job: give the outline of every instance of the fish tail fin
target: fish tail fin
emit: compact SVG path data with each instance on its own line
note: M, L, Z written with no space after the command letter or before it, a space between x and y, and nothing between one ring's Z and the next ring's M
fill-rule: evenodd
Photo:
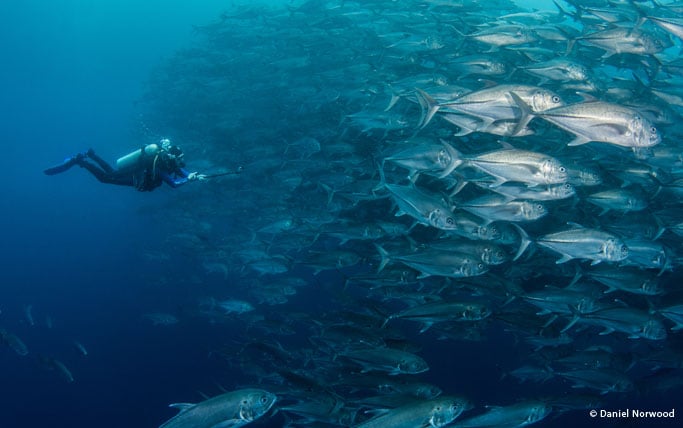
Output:
M422 129L429 123L440 107L437 101L424 91L416 87L416 96L420 105L421 109L421 116L420 120L418 124L418 129Z
M392 87L392 89L391 98L388 105L387 106L384 110L386 112L390 111L396 104L401 98L401 96L395 92Z
M574 314L574 315L567 325L559 332L564 333L570 329L580 320L580 316L578 314Z
M519 121L512 133L512 136L516 136L520 134L522 130L524 130L532 119L534 118L534 113L529 105L523 100L517 94L513 92L508 92L513 99L517 105L521 112L521 116Z
M330 186L325 184L325 183L320 182L319 184L322 188L327 194L327 206L330 206L332 202L334 195L335 191Z
M380 177L380 183L372 189L373 192L378 191L382 189L386 186L386 179L384 171L384 160L382 160L381 164L377 163L378 170Z
M524 253L527 248L532 242L525 230L515 223L511 223L517 230L520 236L520 245L516 254L512 261L516 261Z
M566 2L576 9L575 13L568 12L564 10L561 11L566 14L569 17L577 21L581 21L582 17L582 12L581 5L574 1L569 0L565 0ZM559 4L558 7L559 9Z
M381 272L388 263L390 260L389 254L381 245L377 244L375 244L375 246L381 258L378 268L377 273Z
M386 324L391 320L395 318L395 316L393 315L389 315L391 316L386 317L384 321L380 327L381 329L385 328Z
M460 31L457 27L453 25L449 25L451 29L459 35L459 36L464 38L468 36L467 35Z
M654 241L660 238L662 234L667 230L666 226L659 217L659 216L653 213L652 216L658 228L654 238L651 239ZM660 187L657 192L661 191L661 185Z
M439 178L444 178L449 175L458 167L464 163L464 160L461 152L445 141L446 140L441 139L440 141L446 150L450 152L453 158L448 167L444 169L444 170L439 176Z
M578 266L577 266L575 275L574 276L570 283L567 285L566 289L570 289L577 284L579 280L583 277L583 273L580 267Z
M569 18L571 18L575 20L579 20L580 18L580 13L577 11L576 13L572 13L564 9L559 3L554 0L553 1L553 2L557 8L561 16L565 16Z

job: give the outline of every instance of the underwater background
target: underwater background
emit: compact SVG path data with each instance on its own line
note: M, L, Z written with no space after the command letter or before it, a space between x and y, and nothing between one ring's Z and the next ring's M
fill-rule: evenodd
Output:
M248 98L249 87L242 87L235 108L265 112L259 123L236 119L217 131L183 117L164 116L167 111L207 110L203 119L211 122L210 108L165 90L176 68L186 74L185 49L203 43L201 27L220 22L221 14L244 10L240 2L163 0L129 1L30 0L0 4L0 53L4 59L0 70L3 190L0 295L0 328L23 341L29 353L20 356L9 340L0 350L0 428L46 426L157 427L177 413L168 404L199 401L222 392L258 384L258 378L269 379L258 387L280 394L284 406L315 392L296 385L297 394L284 392L287 382L266 373L274 361L259 365L259 352L248 353L248 343L281 343L293 359L321 360L308 336L317 327L356 322L346 311L355 306L359 313L389 315L405 306L395 302L385 305L347 284L354 274L375 272L380 257L373 245L346 246L333 236L310 244L316 254L351 248L361 254L358 266L330 265L317 274L311 263L294 261L303 244L267 237L270 247L294 249L285 273L245 268L236 258L220 256L251 239L246 224L256 230L282 218L301 218L292 207L267 212L268 184L255 160L236 152L271 136L266 131L270 122L286 130L287 116L269 117L268 100ZM521 400L579 396L589 403L594 396L605 409L680 410L680 374L681 337L667 318L668 337L664 343L630 338L618 331L606 337L615 353L635 353L639 359L656 351L669 351L676 356L630 368L634 380L643 381L656 374L674 381L665 387L617 393L572 388L572 384L556 376L548 382L519 381L508 374L528 362L536 351L501 322L477 330L478 338L439 336L402 320L391 321L403 334L395 339L423 358L431 368L418 379L438 386L445 394L462 395L473 404L470 416L482 412L485 405L508 405ZM73 154L92 147L103 158L111 160L165 136L184 148L188 169L214 173L245 166L242 176L141 193L129 188L103 185L78 168L56 177L46 177L42 170ZM590 419L587 409L567 406L535 424L542 427L585 426L664 426L676 421ZM363 129L327 115L326 132L372 139L375 148L386 139L410 137L420 116L418 107L407 102L411 128ZM278 302L254 297L253 289L282 277L302 279L295 293ZM249 426L336 426L319 422L305 422L278 410ZM662 277L668 291L654 306L674 305L680 279L678 258L673 257L672 266ZM361 222L379 215L392 220L396 210L389 204L364 208L356 215L351 204L343 206L344 215ZM337 381L355 371L321 364L291 367L328 380L333 371ZM207 301L250 301L256 309L241 313L207 311ZM309 185L299 202L294 196L287 204L300 204L302 211L329 201L322 189L319 200L304 200L313 191ZM292 123L293 132L262 143L266 146L302 141L302 128ZM232 208L232 194L261 201L257 211ZM212 150L218 132L232 133L229 149ZM476 12L488 18L503 14L492 5L480 1ZM242 2L296 10L305 2ZM553 2L522 2L526 11L537 6L556 13ZM542 264L554 268L555 254L536 248L534 255L543 254ZM259 96L269 70L253 70ZM524 290L540 290L546 277L524 281ZM682 133L674 121L664 132L671 142ZM646 311L649 303L626 296L626 304ZM665 240L675 253L679 236L667 230ZM435 239L435 234L422 225L416 228L425 241ZM563 282L555 285L566 286L572 279L572 269L562 267ZM73 382L55 367L55 359L69 368ZM322 2L311 2L310 14L323 14ZM290 74L274 70L271 78L287 82ZM236 20L260 22L256 16L236 13ZM519 315L533 318L538 310L523 308ZM402 9L400 1L386 1L384 7ZM342 106L348 116L361 102ZM579 207L584 218L600 213ZM302 113L290 105L293 121ZM272 187L274 204L282 188ZM319 132L319 141L336 139ZM372 163L367 167L368 177L377 169ZM304 161L311 155L307 152L293 160ZM394 171L389 181L406 175ZM304 153L310 147L292 146ZM182 108L168 103L187 102ZM357 162L340 156L337 161Z

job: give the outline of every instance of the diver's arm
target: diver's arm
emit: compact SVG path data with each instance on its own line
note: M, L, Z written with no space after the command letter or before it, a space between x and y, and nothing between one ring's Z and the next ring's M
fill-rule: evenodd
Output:
M188 177L190 174L184 168L180 168L171 174L164 172L163 171L160 175L163 181L167 184L173 188L177 188L190 181Z

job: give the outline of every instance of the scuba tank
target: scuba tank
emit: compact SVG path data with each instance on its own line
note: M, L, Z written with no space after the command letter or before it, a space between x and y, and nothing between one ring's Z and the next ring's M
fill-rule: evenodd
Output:
M116 162L116 166L119 171L128 170L138 167L140 162L143 157L148 157L152 158L157 155L161 152L161 148L156 144L150 144L142 148L136 150L126 155L119 158Z

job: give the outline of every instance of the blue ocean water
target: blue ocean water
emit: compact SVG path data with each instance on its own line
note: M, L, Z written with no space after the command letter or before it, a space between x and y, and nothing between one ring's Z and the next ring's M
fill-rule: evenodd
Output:
M0 4L0 12L7 24L0 27L0 53L5 60L0 68L0 118L4 154L0 159L0 167L5 175L0 268L0 326L24 340L30 352L23 358L6 348L0 348L0 428L45 426L156 427L176 412L167 408L168 403L201 400L200 392L211 396L247 382L238 369L213 356L219 347L231 344L231 325L208 323L196 317L165 330L145 321L142 315L155 312L182 314L194 310L186 304L196 295L208 295L223 286L220 275L205 275L195 282L167 283L168 278L201 276L201 262L187 249L163 246L169 235L184 232L159 221L159 211L175 203L192 203L192 186L174 190L164 187L152 193L139 193L127 188L102 185L78 170L55 178L42 175L43 169L70 154L92 147L105 159L114 159L141 144L140 121L135 103L156 66L193 40L193 26L212 22L224 9L224 2L205 0L188 3L178 0L123 1L33 0ZM508 367L500 367L500 350L515 350L514 338L499 331L486 341L448 347L425 336L415 336L432 368L424 378L479 403L508 403L516 399L517 383L500 379L500 372L515 369L525 356L511 354ZM674 395L618 402L618 406L670 408L680 403ZM54 357L70 367L76 380L70 383L40 363L40 356ZM315 295L306 295L276 310L296 312L319 308ZM542 426L608 425L605 421L592 422L581 412ZM557 384L526 387L525 396L549 394ZM314 279L332 288L344 285L338 276ZM281 414L257 423L253 426L283 426ZM74 340L86 345L89 355L83 358L73 344ZM142 256L157 251L171 254L168 260ZM31 325L25 314L29 306L35 325ZM479 385L500 385L496 389Z
M108 160L141 144L134 137L136 119L134 105L154 66L189 42L193 25L213 20L223 9L223 2L215 1L137 1L32 0L24 2L3 2L0 7L3 23L0 33L0 51L4 59L0 72L0 108L3 156L0 165L7 178L3 191L0 298L0 325L23 339L30 351L25 359L4 351L0 354L1 427L74 426L129 427L157 426L175 412L167 410L171 393L180 400L196 387L192 385L199 366L205 374L206 342L180 343L172 332L161 339L141 317L150 306L168 306L175 299L165 290L149 290L157 271L140 263L140 248L161 238L163 231L138 212L146 206L167 203L178 195L168 191L143 195L126 188L105 187L81 174L67 174L57 182L41 174L42 169L75 152L91 147ZM66 383L57 373L41 368L37 362L39 354L57 358L77 373L75 383ZM22 310L32 304L36 326L29 326ZM85 359L73 347L74 339L84 344L90 354Z

